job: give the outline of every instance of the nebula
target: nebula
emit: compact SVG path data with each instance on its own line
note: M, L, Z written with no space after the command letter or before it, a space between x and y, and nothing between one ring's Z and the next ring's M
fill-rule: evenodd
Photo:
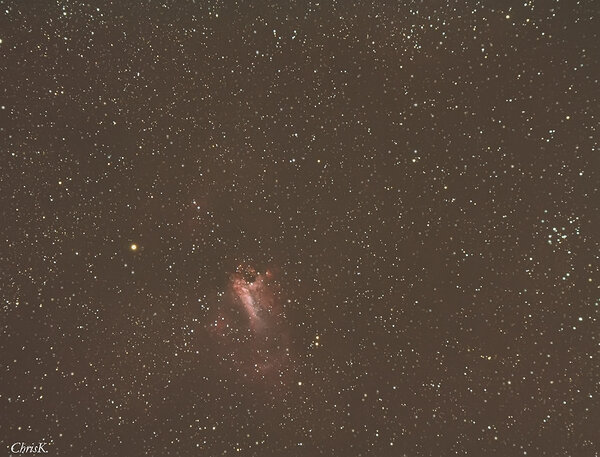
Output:
M275 301L273 286L268 285L267 278L270 273L262 274L257 273L252 269L248 269L245 274L237 272L231 276L230 285L235 297L236 301L241 304L249 320L250 326L254 332L261 332L267 330L269 322L279 313L274 307Z
M287 370L289 359L289 328L281 302L282 295L276 278L271 269L261 273L249 265L240 265L230 276L221 301L217 306L218 312L210 326L211 332L217 340L231 366L245 377L250 379L277 377L282 383L287 377Z

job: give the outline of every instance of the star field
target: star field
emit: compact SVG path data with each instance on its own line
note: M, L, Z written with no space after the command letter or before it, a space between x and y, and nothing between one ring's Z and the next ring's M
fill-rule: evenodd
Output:
M599 397L598 128L598 6L592 1L524 1L512 5L491 1L374 2L198 1L81 2L61 0L48 3L7 1L0 6L1 104L0 227L0 434L5 455L17 455L12 444L45 442L49 455L72 456L598 456Z

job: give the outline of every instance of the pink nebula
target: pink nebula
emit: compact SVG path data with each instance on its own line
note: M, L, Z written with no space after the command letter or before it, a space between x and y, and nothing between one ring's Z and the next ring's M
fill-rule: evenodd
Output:
M226 352L237 372L247 379L270 380L278 384L286 383L289 378L290 338L289 327L281 302L281 293L276 276L272 270L257 272L253 267L241 265L231 275L220 306L209 327L210 333L218 339L220 348ZM230 313L237 308L242 312L242 319L236 318L236 312Z

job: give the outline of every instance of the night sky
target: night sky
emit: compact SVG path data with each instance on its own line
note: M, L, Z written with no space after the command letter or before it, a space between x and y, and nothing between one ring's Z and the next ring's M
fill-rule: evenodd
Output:
M0 1L0 151L0 373L0 454L10 456L13 443L44 444L49 456L476 456L597 456L600 451L598 140L599 9L596 1L496 1L316 2L192 0L97 2Z

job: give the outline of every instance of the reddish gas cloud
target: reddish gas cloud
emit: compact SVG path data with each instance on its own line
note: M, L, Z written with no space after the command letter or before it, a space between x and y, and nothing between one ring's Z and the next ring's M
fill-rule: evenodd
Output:
M241 305L248 318L250 327L255 333L266 331L272 323L273 319L280 317L280 309L276 306L276 289L268 280L270 273L261 274L257 272L251 267L241 267L230 277L230 286L236 302Z
M289 363L290 359L289 340L289 326L283 309L280 288L275 274L271 270L259 271L249 265L239 265L235 272L230 275L227 286L217 307L218 311L210 325L211 333L228 356L228 363L245 378L277 380L283 384L289 377Z

